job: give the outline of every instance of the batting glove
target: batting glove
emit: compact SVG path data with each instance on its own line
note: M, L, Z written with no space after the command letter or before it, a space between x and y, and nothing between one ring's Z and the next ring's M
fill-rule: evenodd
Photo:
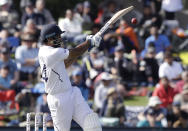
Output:
M94 35L90 35L86 37L86 40L90 41L92 47L99 47L102 37L100 35L96 35L92 36Z

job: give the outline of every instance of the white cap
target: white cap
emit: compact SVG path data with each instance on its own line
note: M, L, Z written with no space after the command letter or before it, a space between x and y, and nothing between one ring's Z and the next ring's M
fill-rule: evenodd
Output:
M7 0L0 0L0 6L2 6L10 2Z
M104 80L112 80L113 79L112 75L106 72L103 72L101 75L101 79Z
M159 98L158 96L152 96L149 100L148 106L153 107L162 103Z

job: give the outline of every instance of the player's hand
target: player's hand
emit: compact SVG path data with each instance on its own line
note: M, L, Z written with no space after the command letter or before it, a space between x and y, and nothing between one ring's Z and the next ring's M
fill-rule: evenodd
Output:
M94 35L90 35L86 37L87 38L85 39L90 41L92 46L95 47L99 47L102 37L101 36L96 34L97 35L92 36Z

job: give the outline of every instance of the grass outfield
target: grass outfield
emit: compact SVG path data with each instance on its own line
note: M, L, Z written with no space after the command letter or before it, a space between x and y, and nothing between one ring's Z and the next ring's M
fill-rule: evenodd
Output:
M126 98L124 101L125 107L126 105L131 106L146 106L148 102L148 97L146 96L133 96L129 98Z

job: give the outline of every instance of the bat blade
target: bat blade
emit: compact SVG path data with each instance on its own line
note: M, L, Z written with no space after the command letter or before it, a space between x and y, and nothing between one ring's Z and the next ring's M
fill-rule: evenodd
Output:
M132 10L133 10L133 8L135 7L131 6L130 7L123 9L119 11L115 14L113 16L100 30L100 31L96 34L101 35L108 29L111 24L113 24L123 16Z

